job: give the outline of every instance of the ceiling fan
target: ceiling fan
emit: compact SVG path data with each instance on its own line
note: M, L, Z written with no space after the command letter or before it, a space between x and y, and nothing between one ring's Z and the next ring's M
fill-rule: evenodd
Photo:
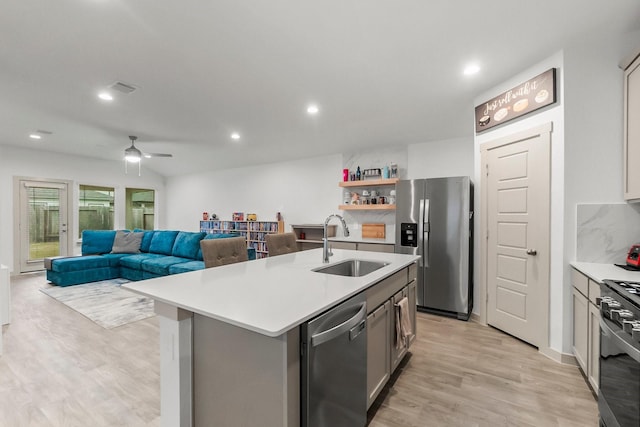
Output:
M146 158L159 157L172 157L172 154L160 153L142 153L139 149L135 147L135 141L138 139L137 136L128 136L131 141L131 146L125 149L125 173L127 173L127 163L138 163L139 175L140 177L140 165L142 157Z

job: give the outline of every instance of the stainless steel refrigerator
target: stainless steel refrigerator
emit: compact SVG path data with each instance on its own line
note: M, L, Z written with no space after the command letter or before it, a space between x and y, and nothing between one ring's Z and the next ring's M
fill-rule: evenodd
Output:
M473 306L473 255L473 185L469 177L449 177L431 179L401 180L396 185L396 253L420 255L417 278L417 304L419 310L433 312L468 320Z

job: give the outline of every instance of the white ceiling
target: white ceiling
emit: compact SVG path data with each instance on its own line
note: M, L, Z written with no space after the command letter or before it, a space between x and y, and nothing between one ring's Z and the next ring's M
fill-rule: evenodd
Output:
M473 98L584 36L615 31L624 32L640 28L640 3L636 0L541 0L530 2L519 0L403 0L324 0L312 2L304 0L178 0L50 0L3 1L0 14L0 143L121 161L130 135L137 135L142 151L174 153L173 159L144 159L144 166L166 176L200 171L366 149L370 147L411 144L473 135ZM111 104L98 100L96 94L117 80L140 87L133 94L117 96ZM464 65L476 60L483 70L471 79L462 75ZM29 140L28 134L39 129L54 132L40 141ZM322 109L316 117L307 116L305 108L312 101ZM229 138L232 130L243 135L238 143Z

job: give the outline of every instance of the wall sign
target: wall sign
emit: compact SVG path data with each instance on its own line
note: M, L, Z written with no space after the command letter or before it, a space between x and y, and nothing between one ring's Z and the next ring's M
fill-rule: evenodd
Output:
M556 102L555 68L551 68L545 72L494 98L475 107L476 133L481 132L529 113Z

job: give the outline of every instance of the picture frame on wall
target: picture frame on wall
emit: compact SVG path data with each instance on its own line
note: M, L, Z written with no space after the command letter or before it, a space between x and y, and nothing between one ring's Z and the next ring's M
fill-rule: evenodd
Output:
M475 132L479 133L533 112L556 102L556 69L552 68L509 90L475 107Z

